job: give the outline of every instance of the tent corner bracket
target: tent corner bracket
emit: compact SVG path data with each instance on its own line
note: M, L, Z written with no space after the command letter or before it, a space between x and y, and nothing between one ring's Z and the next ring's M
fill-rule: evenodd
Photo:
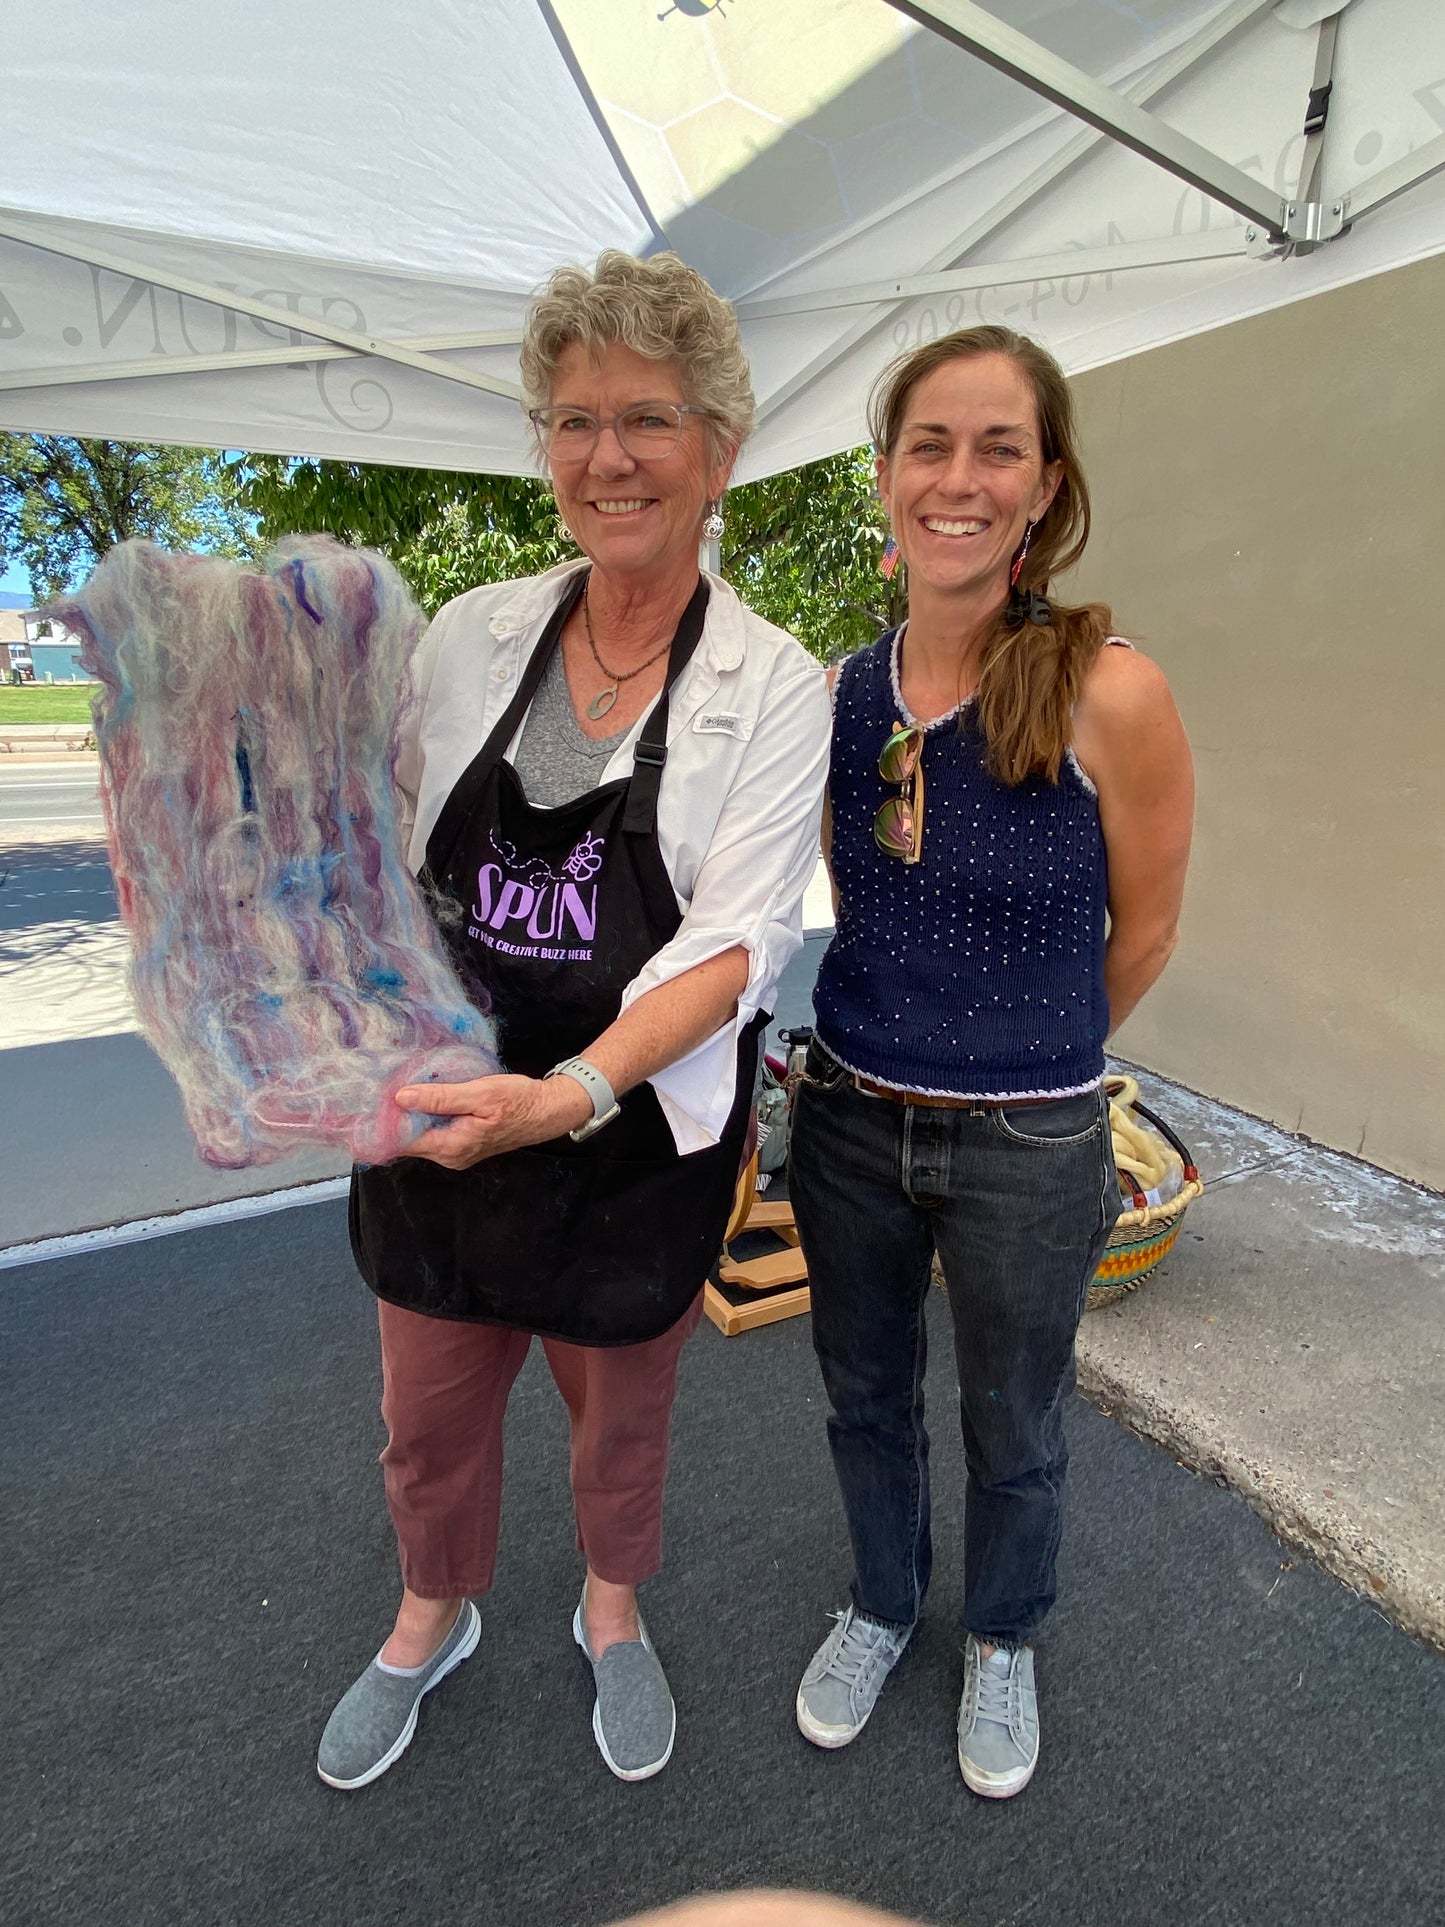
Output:
M1252 223L1245 229L1246 253L1255 258L1280 260L1305 256L1350 231L1348 196L1329 202L1285 202L1282 208L1279 230Z
M1282 223L1288 254L1292 256L1308 254L1330 241L1337 239L1348 230L1348 199L1342 197L1331 201L1291 201L1285 203Z

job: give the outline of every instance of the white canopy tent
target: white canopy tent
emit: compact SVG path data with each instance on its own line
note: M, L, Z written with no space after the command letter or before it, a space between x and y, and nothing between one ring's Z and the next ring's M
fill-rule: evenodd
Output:
M861 441L867 386L897 348L983 317L1022 326L1079 371L1445 250L1445 5L1427 0L990 0L737 0L350 0L254 0L244 9L196 8L186 0L7 0L7 95L26 109L6 145L0 213L0 427L519 473L533 461L517 400L516 343L528 293L557 262L672 245L739 306L759 397L759 427L739 474L767 474Z

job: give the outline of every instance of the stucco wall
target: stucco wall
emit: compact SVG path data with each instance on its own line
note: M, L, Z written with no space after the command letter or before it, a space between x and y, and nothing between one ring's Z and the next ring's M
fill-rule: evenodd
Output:
M1085 375L1076 383L1096 512L1095 539L1070 588L1113 602L1119 625L1166 668L1194 747L1200 777L1197 835L1180 947L1165 977L1117 1037L1119 1052L1210 1094L1435 1187L1445 1189L1445 596L1441 571L1445 480L1445 260L1434 260Z

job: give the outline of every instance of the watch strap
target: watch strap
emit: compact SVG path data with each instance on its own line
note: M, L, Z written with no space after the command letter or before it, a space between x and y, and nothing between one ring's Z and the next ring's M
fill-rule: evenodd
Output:
M587 1060L578 1055L557 1064L544 1075L547 1079L564 1074L579 1084L587 1094L593 1106L593 1116L568 1135L579 1143L619 1115L620 1105L606 1076Z

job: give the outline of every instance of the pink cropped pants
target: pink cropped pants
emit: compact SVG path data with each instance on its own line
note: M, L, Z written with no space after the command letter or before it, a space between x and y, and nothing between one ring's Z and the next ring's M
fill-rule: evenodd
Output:
M390 1437L381 1457L388 1503L397 1535L404 1585L418 1597L444 1599L485 1594L493 1584L500 1519L504 1415L508 1396L533 1341L528 1332L424 1316L380 1301L379 1309L384 1381L382 1412ZM600 1580L637 1585L660 1569L662 1509L679 1357L701 1314L701 1293L692 1306L662 1337L637 1345L598 1349L542 1338L545 1357L571 1417L571 1480L579 1548Z

